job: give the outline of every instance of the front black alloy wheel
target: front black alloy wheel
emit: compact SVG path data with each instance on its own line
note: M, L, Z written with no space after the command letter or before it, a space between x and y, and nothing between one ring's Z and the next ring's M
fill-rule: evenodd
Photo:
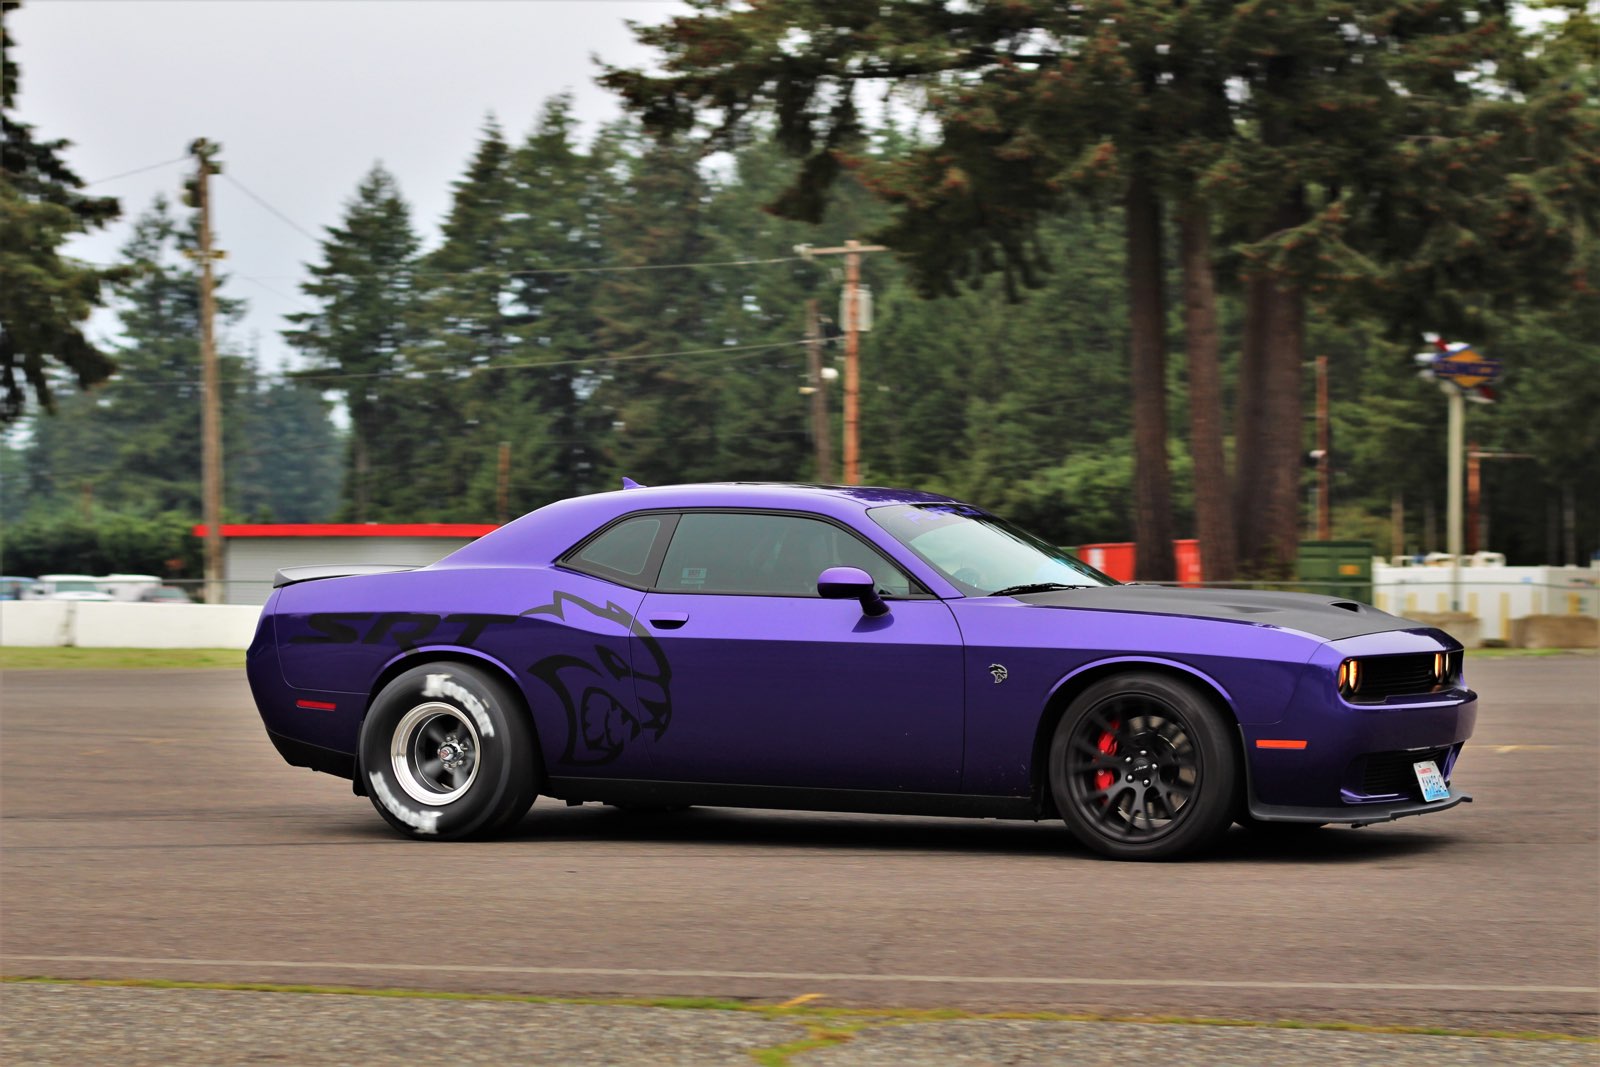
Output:
M1190 855L1215 843L1232 823L1238 785L1238 759L1223 715L1191 685L1162 674L1141 672L1110 677L1090 686L1072 702L1056 727L1049 758L1050 785L1057 809L1075 836L1090 848L1112 858L1158 860Z
M517 823L532 804L542 777L535 736L527 712L509 684L491 672L459 662L432 662L410 669L387 684L370 706L360 732L360 774L373 805L390 825L406 836L447 840L492 833Z

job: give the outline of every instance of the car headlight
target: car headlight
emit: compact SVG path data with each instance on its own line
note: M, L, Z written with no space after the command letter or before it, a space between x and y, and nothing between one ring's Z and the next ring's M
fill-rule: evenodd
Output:
M1360 661L1356 659L1347 659L1341 662L1338 671L1338 688L1341 694L1347 697L1355 696L1359 691L1361 679Z

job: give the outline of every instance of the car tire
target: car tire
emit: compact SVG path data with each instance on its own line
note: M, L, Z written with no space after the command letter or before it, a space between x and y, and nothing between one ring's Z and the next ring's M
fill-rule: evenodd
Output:
M535 799L542 776L535 735L522 700L506 682L482 669L451 661L428 663L406 671L387 684L372 703L362 725L359 742L360 768L366 792L382 818L407 837L448 840L493 833L519 821Z
M1196 854L1217 843L1234 821L1239 782L1239 760L1224 714L1193 685L1160 673L1144 672L1113 676L1092 684L1071 702L1056 726L1049 752L1049 782L1056 808L1075 837L1087 847L1109 858L1136 860L1168 860Z

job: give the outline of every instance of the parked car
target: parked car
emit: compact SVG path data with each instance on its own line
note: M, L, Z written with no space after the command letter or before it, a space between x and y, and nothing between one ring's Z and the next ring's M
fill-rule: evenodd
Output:
M162 581L158 576L145 574L131 574L117 573L97 577L95 581L100 590L108 594L115 600L129 602L137 602L145 599L145 593L161 587Z
M165 585L145 590L139 597L139 602L150 603L193 604L193 600L186 591L178 587Z
M35 583L36 579L19 576L0 576L0 601L14 601L27 598L26 593Z
M88 575L76 574L47 574L39 577L33 586L27 588L25 599L65 600L106 602L116 599L101 589L98 579Z
M536 795L630 806L714 805L1035 819L1060 817L1083 844L1113 858L1159 859L1194 853L1216 843L1231 824L1367 824L1448 809L1469 798L1450 784L1456 760L1475 723L1477 696L1464 683L1462 645L1440 630L1328 596L1122 585L991 513L938 494L878 488L724 484L629 489L557 502L510 523L428 567L298 567L280 571L247 655L248 678L269 736L287 762L350 778L390 825L407 836L442 839L489 833L518 822Z

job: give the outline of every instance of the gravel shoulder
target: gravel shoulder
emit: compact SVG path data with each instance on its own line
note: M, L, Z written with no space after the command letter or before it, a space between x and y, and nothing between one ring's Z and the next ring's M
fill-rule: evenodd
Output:
M0 1060L10 1065L185 1065L278 1062L301 1064L413 1064L418 1063L566 1065L709 1065L792 1064L796 1067L892 1067L1033 1064L1117 1065L1145 1056L1204 1066L1246 1063L1309 1064L1367 1067L1480 1064L1561 1066L1594 1064L1598 1046L1584 1042L1185 1024L1153 1024L1011 1019L930 1021L823 1015L770 1016L751 1011L278 992L8 983L0 991Z

